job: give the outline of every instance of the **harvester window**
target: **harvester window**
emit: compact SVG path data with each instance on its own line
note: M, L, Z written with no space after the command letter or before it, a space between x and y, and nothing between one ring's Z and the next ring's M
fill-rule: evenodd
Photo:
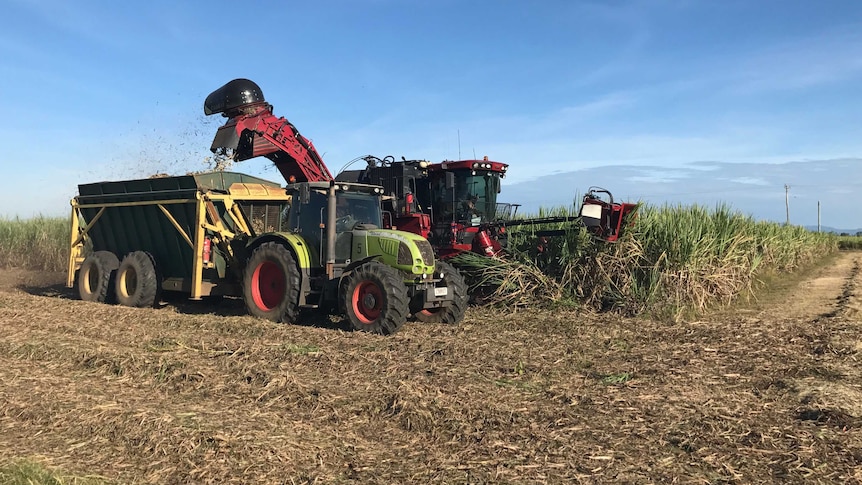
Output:
M417 186L416 181L414 177L410 177L408 181L409 188L409 192L405 196L404 209L403 207L402 212L407 213L413 213L420 212L423 210L416 198L415 194L417 194Z
M442 215L443 219L453 218L463 223L476 224L493 220L495 211L496 199L499 186L499 178L494 174L477 172L470 170L460 170L454 173L455 183L453 188L446 188L445 179L441 177L435 180L433 189L435 196L435 211Z

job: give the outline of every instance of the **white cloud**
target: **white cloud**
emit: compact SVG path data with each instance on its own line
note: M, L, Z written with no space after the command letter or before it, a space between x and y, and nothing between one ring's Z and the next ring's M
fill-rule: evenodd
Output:
M735 178L724 178L718 180L727 180L736 183L748 185L761 185L763 186L771 184L765 180L761 178L755 177L737 177Z

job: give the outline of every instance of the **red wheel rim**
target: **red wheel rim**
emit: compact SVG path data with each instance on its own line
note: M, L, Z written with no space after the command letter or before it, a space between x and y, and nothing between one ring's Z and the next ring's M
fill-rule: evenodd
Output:
M269 311L277 307L282 301L285 296L286 280L284 273L278 265L270 261L265 261L258 265L253 274L252 279L252 295L255 305L265 311Z
M373 282L369 281L362 281L354 290L352 296L352 305L354 313L362 324L371 324L379 318L383 304L383 295L379 286Z

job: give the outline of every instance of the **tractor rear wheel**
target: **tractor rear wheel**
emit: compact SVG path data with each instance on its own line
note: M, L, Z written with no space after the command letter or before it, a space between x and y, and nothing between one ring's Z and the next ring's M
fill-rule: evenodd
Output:
M119 263L118 256L108 251L97 251L85 259L80 268L77 277L77 284L80 298L85 301L111 303L115 302L114 280Z
M243 282L243 298L250 315L276 322L292 323L296 321L298 310L300 279L299 271L292 253L283 245L272 241L261 245L254 251L245 268Z
M408 305L407 288L399 272L393 268L379 262L373 261L364 264L353 270L343 283L340 297L345 314L355 330L365 331L379 334L388 335L397 332L405 322L409 311Z
M142 251L134 251L125 256L119 266L116 278L116 296L119 303L123 305L140 308L157 306L160 287L160 283L154 259L149 253Z
M431 323L439 323L456 324L463 320L468 304L469 297L467 284L457 269L447 262L441 261L437 261L435 273L442 274L442 280L439 285L446 287L450 293L454 298L449 306L430 309L423 309L414 313L413 317L420 322Z

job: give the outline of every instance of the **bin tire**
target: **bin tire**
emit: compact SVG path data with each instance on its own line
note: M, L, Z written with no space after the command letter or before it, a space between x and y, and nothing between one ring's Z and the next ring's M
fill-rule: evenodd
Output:
M143 251L135 251L126 255L120 264L116 277L116 296L119 303L126 306L144 308L157 306L160 287L157 267L151 254Z
M300 276L298 267L292 254L284 245L274 242L267 242L255 249L246 266L243 279L243 299L249 313L254 316L276 322L293 323L297 320L300 283Z
M409 310L409 303L406 286L402 277L397 270L379 262L371 261L356 268L347 276L341 286L342 309L355 330L387 335L397 332L406 321Z
M80 298L85 301L111 303L115 302L114 280L119 263L118 257L109 251L97 251L85 259L78 272L77 279L77 285Z
M467 284L460 273L455 267L448 263L443 261L437 261L435 272L442 273L442 278L441 285L447 287L450 292L454 295L454 298L449 306L430 309L422 309L412 315L418 321L426 323L437 323L456 324L461 322L465 315L467 309L469 297Z

